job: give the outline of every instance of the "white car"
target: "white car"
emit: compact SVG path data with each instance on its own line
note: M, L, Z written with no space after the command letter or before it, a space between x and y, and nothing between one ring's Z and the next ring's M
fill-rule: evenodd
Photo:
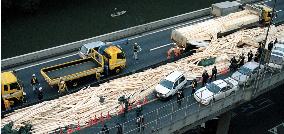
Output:
M237 80L240 85L242 85L246 82L248 86L251 82L251 81L257 77L258 73L263 74L264 70L264 66L263 65L259 66L259 63L255 62L248 62L241 67L234 73L233 73L231 77L236 80ZM259 73L258 70L260 70L260 71ZM260 66L260 69L259 68Z
M179 90L186 86L187 81L185 77L182 72L176 71L175 71L171 73L163 79L160 82L155 88L156 93L157 97L164 98L168 98L166 97L172 96Z
M206 86L199 89L194 93L194 98L199 102L204 105L208 105L209 104L213 101L215 101L226 97L227 96L228 96L235 92L239 89L237 81L229 77L223 80L217 80L213 82L206 85Z
M97 42L93 42L85 44L81 47L79 52L78 53L81 58L87 58L91 52L91 49L94 49L98 51L98 50L101 46L105 46L106 44L104 42L100 41L95 41Z

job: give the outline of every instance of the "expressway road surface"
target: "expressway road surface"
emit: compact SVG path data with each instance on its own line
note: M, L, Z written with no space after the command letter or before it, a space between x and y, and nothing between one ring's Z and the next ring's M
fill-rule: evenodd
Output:
M167 28L160 29L129 38L130 40L129 45L125 45L121 46L127 55L127 69L123 70L123 73L133 72L137 70L166 60L166 52L171 46L172 41L170 40L170 36L171 30L176 26L166 27ZM44 90L44 99L48 99L53 97L57 95L57 89L51 87L47 84L43 78L40 73L41 68L50 66L58 64L77 59L80 57L75 53L66 54L61 57L55 57L42 61L41 61L36 64L25 65L20 67L14 68L11 70L16 70L16 74L22 82L24 89L27 94L27 100L29 104L34 103L32 104L38 103L37 97L35 93L33 93L30 83L31 76L34 72L36 74ZM167 101L155 101L150 103L145 106L143 112L146 113L170 103L174 103L175 99ZM112 118L111 122L109 122L110 126L114 126L116 122L123 122L134 117L135 117L135 112L131 111L124 117L119 116ZM139 55L139 61L134 61L132 57L132 45L135 41L141 45L142 51ZM190 25L191 23L195 23L201 20L203 21L212 17L207 16L177 25ZM98 125L86 130L86 133L92 131L92 132L96 131L97 132L102 128ZM283 12L279 11L281 8L276 10L278 10L280 15L278 15L277 20L283 21L284 17ZM87 79L82 85L86 86L96 81L93 79ZM196 101L192 98L188 101L195 104L195 107L198 107ZM72 88L69 90L77 90L82 87L77 87L76 88ZM161 111L160 113L164 114L168 113L167 109L166 111ZM190 91L187 88L185 94L189 94ZM266 1L265 4L271 4L271 1ZM124 128L130 130L134 126L128 126L131 128ZM282 10L284 6L283 1L282 3ZM145 119L149 118L153 118L149 116ZM130 123L135 124L136 123Z
M204 16L204 17L193 20L175 25L152 31L148 32L135 36L129 38L129 45L121 45L122 49L126 53L127 63L127 68L122 71L122 75L123 74L134 72L138 70L167 60L166 58L168 49L172 46L172 42L170 39L171 30L175 27L179 27L181 26L188 25L202 21L212 18L212 16ZM61 56L48 59L31 64L21 66L13 68L7 70L14 70L18 78L21 82L27 95L27 101L25 105L29 105L39 103L37 98L37 94L33 92L30 83L31 78L32 74L36 74L39 81L41 87L43 87L44 100L53 99L58 97L57 91L59 90L55 87L51 87L44 79L40 73L40 71L42 68L64 63L70 61L75 60L80 58L76 52L72 52L74 53L65 54ZM91 77L86 78L88 79L81 80L78 87L69 87L69 91L76 91L82 88L82 87L90 85L92 83L96 82L95 78ZM139 43L142 49L138 56L139 60L135 61L133 58L132 44L136 43L135 42Z

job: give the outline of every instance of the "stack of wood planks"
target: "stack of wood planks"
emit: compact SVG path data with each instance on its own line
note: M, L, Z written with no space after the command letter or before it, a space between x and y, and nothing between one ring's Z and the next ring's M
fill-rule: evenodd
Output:
M57 99L43 102L35 105L17 110L5 116L2 120L2 126L12 121L14 122L16 128L18 128L24 123L29 123L33 125L33 133L49 133L56 129L69 125L77 125L77 123L84 125L91 119L95 117L99 117L102 112L105 116L108 112L112 115L116 115L121 108L117 98L123 95L129 96L132 102L140 100L149 95L153 92L154 88L158 82L172 71L177 70L184 72L188 80L198 77L201 77L202 72L207 69L210 74L213 66L217 66L218 71L228 67L229 63L229 59L233 56L239 56L242 52L246 54L249 50L256 51L256 46L247 46L247 45L242 48L237 47L237 44L243 39L249 38L253 40L260 36L265 35L267 28L255 28L253 29L242 30L221 38L212 40L208 47L204 48L200 48L199 52L195 53L188 57L179 60L175 62L160 66L156 68L150 69L144 71L120 78L101 84L97 87L91 87L85 88L75 93L61 97ZM280 33L284 31L284 24L276 27L272 26L268 38L268 42L275 39ZM217 62L213 65L205 67L199 66L197 65L200 60L210 57L217 57ZM104 102L100 102L100 96L105 98Z

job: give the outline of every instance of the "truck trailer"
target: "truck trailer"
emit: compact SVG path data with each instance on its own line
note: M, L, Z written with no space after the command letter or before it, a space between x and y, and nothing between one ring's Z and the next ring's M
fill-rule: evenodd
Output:
M260 5L246 5L244 9L244 10L234 12L227 15L208 20L203 22L188 26L187 26L180 28L174 29L171 34L171 38L175 43L178 47L185 48L185 50L188 50L188 46L191 45L191 42L210 41L219 37L224 36L240 29L245 28L256 26L259 26L260 22L262 25L270 23L271 18L272 14L272 9L266 6ZM214 13L215 11L216 13L218 8L214 8ZM223 6L220 10L225 8ZM232 7L227 7L230 8Z

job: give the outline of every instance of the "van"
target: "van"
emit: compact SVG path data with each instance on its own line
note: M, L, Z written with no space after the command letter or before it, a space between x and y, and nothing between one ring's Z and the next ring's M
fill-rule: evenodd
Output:
M178 71L175 71L171 73L163 79L162 79L159 84L155 87L155 90L157 97L162 98L166 98L175 95L177 91L182 89L186 86L187 82L186 78L185 78L184 74Z
M284 58L284 42L283 45L280 41L279 43L276 43L273 49L272 49L268 65L271 69L281 70L283 68Z

